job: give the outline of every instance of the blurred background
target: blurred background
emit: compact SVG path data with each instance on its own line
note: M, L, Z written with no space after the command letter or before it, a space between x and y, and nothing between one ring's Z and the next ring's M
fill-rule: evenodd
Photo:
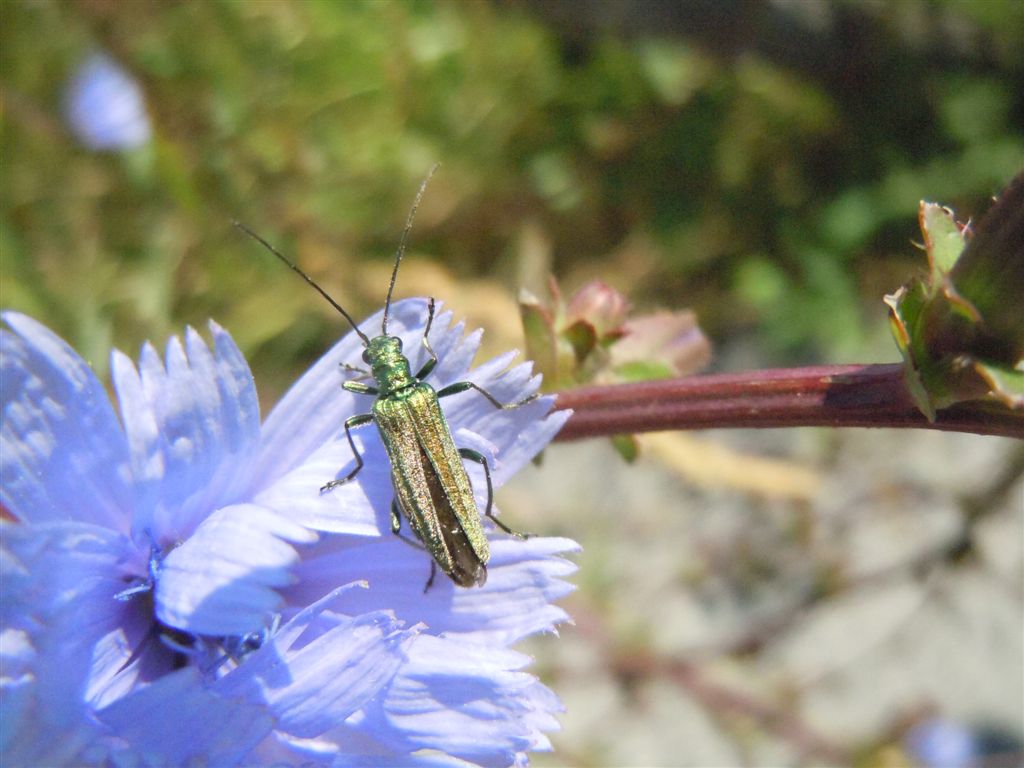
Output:
M692 308L715 349L712 371L820 363L896 361L881 297L925 267L915 213L921 198L953 206L961 218L977 217L1024 162L1024 6L1017 0L574 2L570 0L466 0L462 2L6 2L0 4L0 305L31 314L65 337L104 378L111 345L130 353L213 318L230 331L251 363L265 413L303 369L346 330L340 317L230 223L239 218L295 259L358 318L381 307L394 252L416 188L434 161L442 164L421 205L396 295L435 295L485 333L485 355L523 344L516 297L520 287L541 293L552 274L568 293L597 277L627 295L638 311ZM541 533L575 536L584 546L576 594L565 602L577 625L528 645L538 670L569 707L552 755L536 758L540 765L947 765L1020 765L1024 703L1024 453L1009 439L889 431L790 430L649 436L635 464L625 465L605 441L556 446L498 496L510 524Z

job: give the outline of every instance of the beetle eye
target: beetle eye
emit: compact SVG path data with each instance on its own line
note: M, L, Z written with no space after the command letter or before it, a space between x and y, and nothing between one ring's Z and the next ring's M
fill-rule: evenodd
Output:
M365 349L362 353L362 358L363 362L369 365L371 362L369 354L369 349Z
M396 350L397 352L401 352L403 348L402 340L401 339L396 337L394 341L396 345Z

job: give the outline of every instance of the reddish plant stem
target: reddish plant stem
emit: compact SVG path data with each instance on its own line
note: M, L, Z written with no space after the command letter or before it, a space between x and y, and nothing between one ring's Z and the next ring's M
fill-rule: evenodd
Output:
M610 435L684 429L793 427L800 426L924 428L1024 439L1024 411L1014 411L990 400L963 403L941 410L932 423L915 407L905 385L901 364L876 364L808 367L710 375L615 385L583 387L558 393L556 407L575 411L555 439L570 440Z

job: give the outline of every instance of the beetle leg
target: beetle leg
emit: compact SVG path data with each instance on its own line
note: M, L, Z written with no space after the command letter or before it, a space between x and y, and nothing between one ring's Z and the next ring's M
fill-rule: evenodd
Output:
M372 373L371 372L357 366L356 366L343 362L339 364L339 368L348 373L355 374L355 377L348 381L358 381L362 379L372 378Z
M437 571L437 567L435 562L432 558L430 561L430 575L427 581L424 586L423 591L425 595L433 584Z
M401 509L397 496L391 501L391 527L392 533L405 543L421 551L427 551L424 546L401 535ZM432 557L430 560L430 575L423 590L424 595L429 590L433 583L436 575L436 564Z
M393 534L398 535L400 534L401 526L401 517L399 504L397 498L393 498L390 506L391 514L391 529Z
M495 516L492 511L493 501L493 486L488 462L485 456L477 451L467 448L459 448L458 451L461 457L475 462L482 465L485 477L487 489L487 498L486 507L484 512L485 516L492 520L497 526L507 533L521 539L525 539L535 534L517 532L506 525Z
M405 537L401 533L401 522L402 518L401 507L397 497L394 497L391 503L391 531L396 536L404 543L420 551L427 551L425 546L417 540Z
M342 388L352 393L366 395L379 395L379 391L374 387L352 380L347 380L342 383Z
M436 354L430 345L428 337L434 317L435 307L435 298L428 298L428 318L422 339L422 343L429 356L428 359L416 374L416 378L420 380L424 379L434 368L438 364L438 359Z
M487 391L471 381L464 381L454 383L437 391L437 396L440 398L464 392L471 389L476 391L485 397L495 408L505 410L510 410L526 404L538 398L540 393L535 393L524 399L515 403L503 404Z
M357 450L352 437L351 429L369 423L373 420L373 415L368 413L353 416L348 418L344 424L346 436L356 462L356 466L349 474L342 478L329 481L320 488L320 493L322 494L331 490L352 480L363 467L364 463L362 458ZM345 382L348 384L352 382Z

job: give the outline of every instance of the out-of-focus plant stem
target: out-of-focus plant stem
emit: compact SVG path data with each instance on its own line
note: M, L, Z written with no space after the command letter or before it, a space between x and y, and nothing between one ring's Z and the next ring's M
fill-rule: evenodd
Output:
M968 401L940 410L934 422L929 422L915 405L906 387L903 368L900 364L874 364L806 367L684 377L677 379L578 388L558 393L556 407L575 411L555 439L562 440L679 429L792 427L801 426L922 428L1024 438L1024 413L993 401Z

